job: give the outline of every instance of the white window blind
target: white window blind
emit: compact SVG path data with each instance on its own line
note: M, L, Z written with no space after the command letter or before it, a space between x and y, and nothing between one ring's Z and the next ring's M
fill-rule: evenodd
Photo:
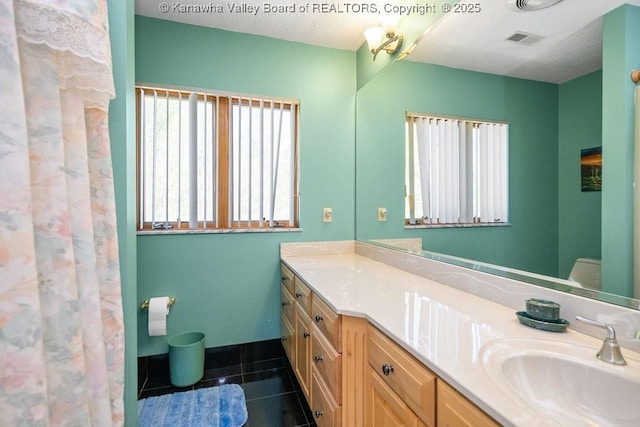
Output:
M230 148L232 161L230 165L231 177L229 184L229 215L233 226L239 227L245 224L256 224L260 227L264 226L277 227L295 225L296 169L296 121L297 103L248 98L229 98L232 105L231 111Z
M407 192L407 210L406 215L409 224L445 225L491 223L504 223L508 221L508 124L412 114L407 114L407 165L406 170Z
M297 227L297 136L298 102L292 101L216 94L139 86L137 90L138 122L138 149L139 229L179 229Z

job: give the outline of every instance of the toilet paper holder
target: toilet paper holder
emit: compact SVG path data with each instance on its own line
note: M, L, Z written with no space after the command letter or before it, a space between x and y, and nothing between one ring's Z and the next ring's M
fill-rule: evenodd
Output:
M149 299L147 299L143 301L143 302L140 306L141 309L148 309L149 305ZM170 297L167 306L167 308L171 307L175 302L176 301L175 297Z

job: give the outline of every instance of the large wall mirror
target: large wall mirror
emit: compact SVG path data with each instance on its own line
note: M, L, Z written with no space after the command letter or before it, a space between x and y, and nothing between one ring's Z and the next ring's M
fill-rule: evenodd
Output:
M389 65L358 90L356 105L356 238L363 241L420 237L425 257L435 253L443 261L457 262L455 257L471 260L469 266L502 275L516 274L518 279L637 309L633 280L633 191L629 176L633 176L633 84L629 78L631 67L640 68L640 1L601 1L588 6L593 9L583 14L584 2L565 0L541 11L518 11L507 1L482 2L482 12L475 14L448 14L434 25L409 58ZM412 228L405 226L405 112L413 112L509 123L509 225L497 227ZM601 284L598 290L574 288L565 284L577 259L601 259ZM602 147L603 191L583 191L581 184L581 153L585 150ZM386 221L378 221L378 208L387 209ZM616 30L626 24L626 32Z

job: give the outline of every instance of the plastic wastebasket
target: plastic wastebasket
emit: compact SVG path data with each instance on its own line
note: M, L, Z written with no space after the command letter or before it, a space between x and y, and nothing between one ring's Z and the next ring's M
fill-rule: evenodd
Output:
M205 334L200 332L187 332L175 335L168 340L169 348L170 380L172 385L179 387L184 387L192 385L199 381L204 376Z

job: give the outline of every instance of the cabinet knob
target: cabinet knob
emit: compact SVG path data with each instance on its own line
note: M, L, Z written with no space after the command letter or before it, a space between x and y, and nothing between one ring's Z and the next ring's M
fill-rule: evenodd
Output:
M319 417L323 416L323 411L319 410L316 410L315 413L315 417L317 418L321 418Z
M284 301L282 301L281 304L282 307L284 307L288 305L288 303Z
M305 331L303 334L304 338L306 339L310 337L310 334L309 333Z
M282 283L284 283L288 280L287 279L286 277L282 277L281 279Z
M300 298L302 295L301 293L297 292L296 291L295 296L296 298Z
M316 364L322 361L323 359L322 355L318 354L314 356L314 360Z
M315 316L315 322L318 323L322 321L323 321L323 319L322 315L319 315L319 314Z
M286 341L286 337L282 336L284 337L281 337L281 341L284 342Z
M389 374L394 372L394 369L392 365L384 364L382 366L382 373L386 376L390 375Z

